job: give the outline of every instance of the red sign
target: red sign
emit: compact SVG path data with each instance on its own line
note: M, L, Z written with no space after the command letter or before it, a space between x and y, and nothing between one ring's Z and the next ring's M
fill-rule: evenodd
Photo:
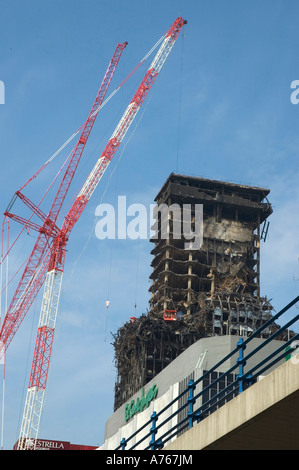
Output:
M71 444L70 442L66 441L46 440L42 439L38 439L35 446L35 450L94 450L98 447L94 446L91 446ZM26 450L34 450L34 439L26 439ZM17 451L18 442L14 445L13 449Z

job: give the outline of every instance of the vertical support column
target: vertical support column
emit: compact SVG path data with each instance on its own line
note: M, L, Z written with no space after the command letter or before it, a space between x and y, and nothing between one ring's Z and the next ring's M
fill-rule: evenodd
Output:
M256 242L257 256L257 263L256 267L257 271L257 281L256 279L257 285L257 297L260 298L260 212L258 212L257 229L257 238Z
M157 432L156 427L156 422L158 418L157 416L157 412L156 414L155 410L151 416L151 422L152 424L150 429L151 435L151 439L150 444L151 450L155 450L156 449L156 445L155 438Z
M31 387L27 390L26 400L21 427L20 435L18 443L18 450L35 450L37 437L40 422L41 412L43 406L45 389L39 389L35 386Z
M166 249L165 258L165 266L164 285L167 286L168 286L168 282L169 270L170 266L169 265L169 249ZM164 292L164 297L163 310L165 311L167 308L167 302L166 298L168 297L168 293L167 295L165 289ZM169 238L167 241L168 245L169 243Z
M150 429L151 437L150 446L151 450L153 450L162 449L163 447L161 440L156 440L156 438L157 428L156 423L158 419L157 413L154 411L151 416L151 422L152 424Z
M188 264L188 276L187 295L187 300L188 304L187 313L189 316L191 313L191 311L189 303L191 302L191 297L192 279L191 277L192 273L192 263ZM193 257L192 258L192 253L190 250L188 258L189 261L192 261Z
M120 443L121 449L121 450L125 450L125 448L127 444L126 439L124 438L123 437Z
M54 269L47 273L43 297L35 347L30 376L24 410L22 420L19 440L18 445L18 450L25 450L30 442L34 449L38 434L43 405L52 348L59 302L63 273Z
M239 393L241 393L243 391L244 387L244 367L246 363L244 356L244 351L246 347L246 346L243 345L243 338L240 338L237 344L237 347L239 351L239 356L237 360L237 364L239 365L239 373L237 377L237 378L239 382Z
M188 386L189 393L188 400L189 408L188 412L189 420L189 428L191 428L193 427L193 423L194 415L193 417L194 409L194 405L195 401L194 396L194 392L195 388L194 381L193 379L190 379Z

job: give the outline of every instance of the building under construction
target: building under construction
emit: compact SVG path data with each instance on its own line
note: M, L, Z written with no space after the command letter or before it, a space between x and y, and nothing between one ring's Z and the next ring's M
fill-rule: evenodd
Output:
M267 219L273 211L267 197L270 191L266 189L194 177L171 174L156 197L155 234L152 239L154 246L152 250L151 298L149 312L138 318L131 318L114 336L115 360L117 371L114 410L118 408L180 354L200 338L219 335L231 335L246 336L266 322L271 317L271 306L267 298L260 295L260 241L265 240L269 223ZM196 246L190 242L190 234L196 237L201 231L201 245ZM191 224L187 237L183 212ZM272 333L269 329L263 331L263 338ZM197 224L196 216L201 215L201 225ZM181 229L178 237L178 225Z

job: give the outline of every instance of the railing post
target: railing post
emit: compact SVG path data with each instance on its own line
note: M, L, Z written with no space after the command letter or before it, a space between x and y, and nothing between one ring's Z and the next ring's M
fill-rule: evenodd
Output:
M127 444L126 439L124 438L123 437L120 443L121 449L121 450L125 450L125 448Z
M198 424L201 420L201 411L196 411L198 412L195 412L194 417L194 421L195 419Z
M161 449L163 446L161 440L157 440L156 442L156 435L157 431L156 427L156 423L158 419L157 413L154 411L151 416L151 422L152 424L150 429L151 435L151 439L150 444L151 450Z
M193 417L194 410L194 405L195 401L194 396L194 392L195 388L194 381L195 380L191 379L188 384L188 388L189 392L188 399L189 408L188 412L189 420L189 428L192 428L193 426L194 415Z
M243 338L240 338L237 344L237 347L239 351L239 356L237 360L237 364L239 365L239 373L237 377L237 378L239 382L239 393L243 392L243 387L244 371L244 367L246 363L245 359L244 358L244 351L246 347L246 346L243 345Z
M250 386L253 384L252 375L253 374L250 374L246 375L245 379L247 384Z

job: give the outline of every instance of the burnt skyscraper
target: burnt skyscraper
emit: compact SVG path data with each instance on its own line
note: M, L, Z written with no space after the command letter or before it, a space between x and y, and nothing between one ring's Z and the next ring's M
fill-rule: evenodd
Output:
M261 227L266 228L266 219L273 212L267 197L270 190L261 188L171 174L156 197L158 208L165 204L169 207L191 208L191 220L194 220L196 205L203 205L203 243L200 249L187 249L183 231L181 237L176 239L172 237L172 229L174 225L174 217L170 217L169 237L158 233L152 253L154 257L152 263L151 312L160 313L171 307L185 315L195 314L201 311L207 334L241 334L247 326L249 332L260 320L261 312L268 311L270 307L265 299L260 297L260 261ZM250 305L252 313L257 310L257 315L240 319ZM214 315L207 314L211 309L220 308L216 324ZM157 222L158 229L161 233L161 223Z
M157 204L155 230L152 253L151 295L149 312L125 324L114 337L115 357L118 376L115 388L115 410L189 346L202 337L220 335L231 335L248 336L271 317L271 304L260 293L260 245L268 229L268 218L273 211L267 198L270 191L267 189L193 177L171 174L155 198ZM189 210L188 217L191 224L191 233L198 235L196 231L201 230L202 242L199 247L193 244L185 236L182 213ZM199 206L203 224L199 227L196 217ZM162 206L167 214L167 224L163 223ZM177 236L177 226L181 226L181 236ZM262 335L267 336L271 332L266 330Z

